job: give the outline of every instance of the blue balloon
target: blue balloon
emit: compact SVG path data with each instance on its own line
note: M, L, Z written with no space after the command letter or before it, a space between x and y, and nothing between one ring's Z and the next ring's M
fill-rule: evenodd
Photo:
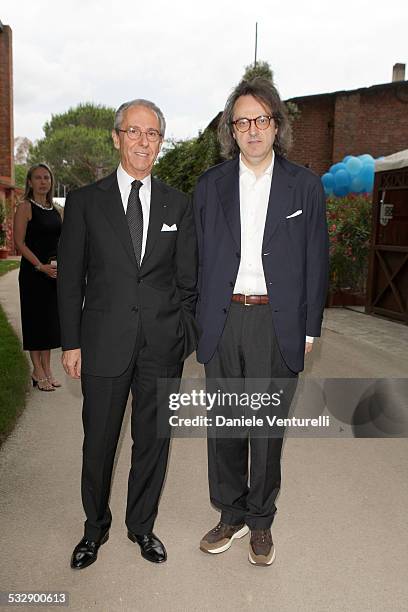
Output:
M344 157L342 162L335 163L330 168L321 178L326 195L334 194L339 197L344 197L350 192L355 193L372 192L374 183L374 178L375 160L370 154L366 153L358 156L348 155Z
M330 167L329 172L333 174L334 175L340 170L346 170L346 166L344 163L340 162L335 164Z
M334 195L336 195L338 197L343 197L349 194L349 187L347 186L335 186L334 189Z
M359 175L352 177L352 179L350 185L350 192L355 193L359 193L363 192L364 188L364 181L360 174Z
M359 159L356 157L350 157L350 158L346 163L346 168L349 173L352 177L356 176L359 174L363 167L363 162Z
M350 182L350 176L347 170L339 169L336 173L334 177L334 184L337 186L345 186L345 185L349 186Z
M350 176L347 170L338 169L334 176L334 193L336 196L343 197L349 193L350 185Z
M338 170L334 176L334 182L335 186L340 187L349 186L350 184L350 176L347 170L340 170L342 169Z
M330 195L333 194L334 182L334 178L333 174L329 173L325 173L321 178L324 188L326 195Z
M365 164L359 176L363 183L363 191L368 193L372 192L374 184L374 167L370 164Z
M360 159L363 164L367 164L368 163L374 165L375 161L373 157L369 154L364 154L357 157Z

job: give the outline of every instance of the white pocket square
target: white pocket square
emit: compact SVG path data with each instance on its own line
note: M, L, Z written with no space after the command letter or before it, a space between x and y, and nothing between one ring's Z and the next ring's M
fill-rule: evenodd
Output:
M301 214L302 214L303 211L301 209L285 217L288 219L295 217Z
M164 223L161 229L162 232L167 231L177 231L177 225L175 224L168 226L168 225Z

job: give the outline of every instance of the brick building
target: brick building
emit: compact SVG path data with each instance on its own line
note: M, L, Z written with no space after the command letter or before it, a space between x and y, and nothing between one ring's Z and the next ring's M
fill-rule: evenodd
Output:
M12 32L10 27L0 22L0 202L6 208L7 222L7 246L10 252L14 252L14 248L12 236L12 223L13 215L16 203L21 194L21 190L16 189L14 179L14 141L13 118L13 82L12 59Z
M294 144L290 154L290 159L301 164L306 165L320 175L327 171L332 164L340 161L347 155L356 155L368 153L374 157L385 156L408 148L408 82L404 80L404 65L396 64L394 68L394 81L366 88L292 98L288 100L297 104L301 114L293 123Z
M408 83L405 79L405 64L395 64L393 71L393 82L349 91L342 91L291 98L285 102L295 102L300 112L299 117L293 121L293 146L288 158L300 164L307 166L320 175L328 171L331 165L342 160L347 155L357 155L368 153L375 157L386 156L408 148ZM216 130L223 112L219 112L205 129Z

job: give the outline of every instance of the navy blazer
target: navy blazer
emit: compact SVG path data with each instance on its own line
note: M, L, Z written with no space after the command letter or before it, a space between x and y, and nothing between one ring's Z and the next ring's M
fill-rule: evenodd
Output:
M320 336L322 319L328 286L328 237L325 206L325 197L320 178L308 169L293 163L275 154L274 166L262 247L262 259L269 302L271 321L274 326L282 355L289 368L296 373L304 368L305 335ZM199 296L197 308L197 318L202 330L196 356L201 363L207 363L213 355L223 332L240 263L240 242L239 157L211 168L200 177L194 195L194 204L199 250ZM302 212L288 219L296 211Z

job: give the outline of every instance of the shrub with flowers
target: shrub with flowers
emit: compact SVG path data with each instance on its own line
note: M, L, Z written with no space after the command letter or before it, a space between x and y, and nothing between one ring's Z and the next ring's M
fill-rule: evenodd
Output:
M6 246L7 230L6 213L6 209L4 204L2 200L0 200L0 248Z
M0 193L0 249L4 250L5 249L12 250L14 245L13 236L13 219L12 221L13 211L11 201L5 198Z
M371 216L372 212L371 195L358 195L351 194L342 198L332 196L327 199L327 216L330 246L330 290L335 291L345 289L361 293L365 293L368 268L369 248L371 232Z

